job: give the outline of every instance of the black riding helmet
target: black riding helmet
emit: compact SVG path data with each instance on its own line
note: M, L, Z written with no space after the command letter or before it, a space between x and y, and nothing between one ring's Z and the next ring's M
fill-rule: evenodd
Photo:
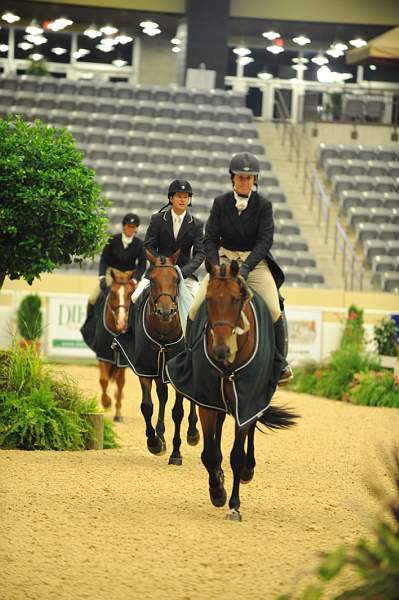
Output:
M260 169L259 159L254 154L247 152L241 152L243 153L238 153L232 156L229 167L229 171L232 181L234 175L238 173L244 173L250 175L254 175L255 179L255 183L256 185Z
M168 197L169 201L170 199L175 193L180 192L188 192L190 198L191 198L193 194L191 184L186 180L182 180L178 179L180 180L173 180L169 186L168 193Z

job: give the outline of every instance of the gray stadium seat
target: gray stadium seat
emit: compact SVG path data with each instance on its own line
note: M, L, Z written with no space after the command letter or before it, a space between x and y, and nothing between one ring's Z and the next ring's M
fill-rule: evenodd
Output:
M138 100L152 100L152 96L153 90L152 86L148 86L140 84L139 84L135 86L134 91L134 98Z
M36 95L32 92L26 92L18 91L16 95L15 96L15 105L19 107L25 107L32 108L36 103Z
M71 125L75 125L81 127L88 127L89 125L90 117L91 115L87 113L78 111L72 111L70 114L70 123Z
M106 134L108 143L112 146L113 145L127 145L128 143L129 138L128 133L121 130L110 128L108 130Z
M97 86L93 83L86 81L81 80L78 87L77 92L80 96L89 97L96 97L97 93Z
M381 122L382 120L385 109L385 102L383 97L366 96L365 101L365 114L366 120L374 122Z
M399 152L397 148L393 146L385 146L379 145L376 150L377 151L378 159L379 160L386 162L392 161L399 160Z
M68 125L66 129L73 136L76 141L81 142L85 142L86 138L86 129L79 126L73 125Z
M293 219L293 215L292 211L288 206L286 203L275 203L277 202L273 203L273 213L275 218L278 219Z
M69 123L69 115L70 115L69 111L65 110L60 110L56 109L51 111L50 118L50 122L55 125L59 127L66 127Z
M274 187L278 187L279 183L278 177L273 173L269 171L261 174L260 179L261 185L266 187L267 188Z
M115 172L121 177L129 177L133 174L135 173L135 164L130 161L124 161L120 160L122 161L116 161L115 164Z
M142 193L142 178L131 175L132 176L125 176L120 179L120 189L123 193L128 195L136 193Z
M131 127L138 131L143 131L150 132L153 128L153 124L155 123L155 119L147 116L135 115L137 116L132 117L131 122ZM114 126L119 128L119 124L117 127L117 122L115 122Z
M275 221L275 230L279 233L287 235L300 235L300 228L294 220L290 219L280 219Z
M86 96L79 96L77 99L76 110L80 111L81 112L85 112L91 114L97 111L97 100L93 95L92 97Z
M196 132L201 135L208 136L217 135L218 128L217 127L215 122L203 120L199 121L197 125Z
M210 103L215 106L220 106L224 105L228 103L228 97L227 93L223 90L217 89L213 89L211 90L210 91Z
M378 160L370 160L366 162L367 168L367 175L372 176L384 176L386 173L386 164L384 161Z
M225 103L233 107L241 107L245 106L245 95L244 93L236 92L230 89L227 93L227 97L228 101L229 102Z
M56 98L56 109L60 110L71 111L76 110L77 104L77 96L72 95L62 94L63 95L58 95Z
M121 161L128 161L130 157L130 153L129 148L125 145L109 145L108 148L108 156L110 160Z
M239 123L239 131L232 135L237 135L242 136L245 138L258 139L258 131L255 123Z
M339 215L347 213L351 208L356 207L361 207L363 204L363 193L356 190L345 190L340 193L339 199Z
M196 118L207 121L219 120L218 115L219 107L209 105L199 104L196 108L196 116L189 118Z
M388 223L392 221L393 215L392 210L385 208L375 207L370 209L370 220L375 223Z
M388 208L399 208L399 193L397 192L386 192L382 194L382 203L383 207Z
M58 93L60 80L50 77L41 77L39 83L39 89L40 93L49 94L50 94L54 95Z
M399 257L399 240L390 240L385 244L386 246L387 252L389 256Z
M378 255L373 257L372 262L372 271L374 274L379 272L394 271L399 271L399 261L397 257L390 256L386 254Z
M192 94L188 89L184 88L180 88L172 91L172 94L171 101L177 104L185 103L189 103L193 101L193 96Z
M156 116L160 117L172 119L178 117L178 106L172 102L160 101L156 103Z
M389 224L381 224L376 226L379 227L379 238L387 241L390 240L398 240L399 238L399 225L392 224L388 223Z
M356 244L362 244L365 240L374 239L378 239L380 232L380 226L376 224L367 222L368 223L359 222L361 223L357 223L355 230L356 230Z
M86 143L91 144L108 144L107 134L106 130L100 127L100 128L90 126L86 130Z
M129 158L132 163L139 164L148 163L150 160L150 154L148 149L144 146L129 146ZM145 177L146 175L142 175Z
M98 84L96 96L100 98L114 98L115 96L115 84L113 83L103 82L103 83Z
M307 251L309 250L307 241L299 234L291 234L293 235L284 236L286 240L286 247L296 251Z
M387 246L387 243L382 240L374 239L368 239L370 240L365 240L363 244L363 248L365 256L365 260L366 264L371 264L373 258L378 255L384 254Z
M296 262L296 256L294 251L285 249L278 249L274 244L272 252L274 257L278 263L280 267L294 266Z
M365 223L370 221L371 219L370 209L359 207L351 207L347 212L349 223L349 227L355 229L359 223Z
M362 98L350 95L343 94L343 119L351 121L359 121L363 119L364 115L365 108L364 103Z
M113 115L114 114L116 110L115 101L114 99L108 97L104 97L97 100L96 105L96 112L100 113L104 113L109 115Z
M38 91L39 87L39 81L37 77L32 75L23 75L19 78L19 82L18 89L22 91L31 92L35 93ZM1 82L0 83L0 87L2 87ZM16 87L12 89L17 89Z
M17 90L19 86L20 78L16 76L1 76L0 79L0 88L4 90L8 90L15 91ZM35 79L37 80L36 76Z
M117 110L120 115L126 115L132 117L136 114L136 105L132 100L128 99L119 99L116 105Z
M158 103L164 102L168 102L171 100L172 94L172 90L170 87L158 86L153 86L152 93L152 99Z
M345 190L357 189L354 183L354 178L350 176L344 175L334 175L331 182L332 184L332 192L334 196L339 197L341 192Z
M77 94L78 82L71 80L70 80L65 79L60 81L58 88L58 95L61 96L75 95Z
M195 121L180 118L175 120L171 120L174 125L174 131L177 133L188 135L196 133L196 125Z
M333 158L340 158L339 153L339 146L336 144L328 144L320 143L317 154L317 161L320 166L325 167L326 160Z
M107 160L108 156L109 146L103 143L89 143L86 147L86 154L90 159L95 160Z
M386 174L391 177L398 178L399 176L399 161L397 160L395 161L389 161L386 165Z
M376 208L383 205L383 194L379 192L374 191L370 191L368 192L361 192L362 198L362 205L366 208Z
M378 150L375 146L363 145L358 145L357 148L358 154L358 158L361 160L374 160L379 158L378 155Z
M214 136L210 136L207 141L207 145L211 152L225 152L229 150L229 140L234 138L228 138L227 140L220 136L216 135Z
M325 284L325 280L323 275L316 269L318 268L310 267L304 267L303 272L303 281L307 284L321 284L321 285Z
M290 266L283 266L282 269L284 273L285 277L285 285L289 286L294 283L301 283L304 279L304 271L302 267Z
M90 126L105 130L109 128L111 125L111 120L113 117L113 115L106 113L99 113L95 112L90 115Z
M265 148L263 144L258 140L250 138L249 137L246 141L247 149L251 152L257 155L260 157L265 154Z
M346 164L346 171L348 175L356 176L357 175L372 175L368 171L367 167L367 163L365 161L357 159L349 159Z
M371 191L375 189L375 182L377 178L370 177L366 175L358 175L354 177L354 188L358 190L359 191Z
M144 178L142 181L142 191L145 196L153 194L157 195L157 202L159 206L161 201L161 200L166 194L164 186L154 178Z
M381 287L384 292L399 293L399 271L389 272L381 273Z
M283 250L287 249L287 236L277 233L275 233L272 248L273 255L275 250Z
M115 85L115 94L116 98L120 99L129 100L133 99L134 95L134 89L131 84L121 83L119 83Z
M211 157L211 153L207 151L193 151L191 154L191 161L190 161L193 166L205 166L205 167L210 165L217 166L215 165L214 165Z
M155 101L150 100L138 100L135 102L136 114L138 115L152 118L155 117L156 113L157 106Z
M279 187L275 186L263 187L262 185L262 192L272 204L285 202L287 201L286 196L282 189Z
M95 166L95 170L98 176L112 176L117 174L116 166L114 162L110 160L106 159L102 159L100 160L96 160Z
M340 158L330 158L325 161L324 168L326 172L327 176L330 180L335 175L346 175L348 161Z
M121 178L118 176L110 176L104 175L106 176L99 176L96 178L102 189L104 193L111 192L118 192L121 188Z
M316 268L317 266L316 262L312 255L307 251L297 251L295 254L295 262L296 266L301 267L307 267Z
M396 182L395 178L385 176L375 177L375 189L380 192L395 192L396 190Z
M211 163L214 167L218 168L222 168L227 170L231 159L231 155L230 153L222 152L211 152L210 155L211 159Z

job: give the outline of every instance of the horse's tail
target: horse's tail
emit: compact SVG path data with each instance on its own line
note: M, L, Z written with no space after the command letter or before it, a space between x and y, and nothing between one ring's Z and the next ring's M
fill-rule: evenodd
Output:
M271 405L263 414L258 420L258 422L264 425L269 429L273 430L280 429L287 429L292 426L296 425L296 420L301 417L289 408Z

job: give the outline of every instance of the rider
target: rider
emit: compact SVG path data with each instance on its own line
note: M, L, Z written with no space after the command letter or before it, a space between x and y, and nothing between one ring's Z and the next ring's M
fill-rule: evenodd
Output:
M202 263L205 257L203 246L203 223L187 209L191 204L191 199L193 194L191 185L188 181L179 179L171 182L168 191L168 204L157 213L152 215L145 237L144 246L156 256L169 256L179 248L180 252L176 265L180 267L186 287L193 297L196 293L199 286L198 279L195 273Z
M237 260L240 266L239 273L258 294L262 297L269 309L274 325L277 350L284 356L285 332L278 290L284 281L284 274L273 258L270 249L273 243L274 225L271 202L257 192L257 183L260 167L256 156L248 152L244 152L233 155L229 169L233 190L215 198L205 230L204 246L206 258L212 266L219 264L220 260ZM202 282L190 308L186 332L187 336L191 323L194 319L199 307L205 298L209 275L207 275ZM281 375L279 383L284 385L293 375L288 365Z
M129 271L135 269L135 282L139 281L145 271L146 265L146 257L142 240L136 236L140 222L138 215L133 213L128 213L123 217L122 224L123 228L121 233L113 235L108 241L102 252L99 265L99 282L95 289L89 297L87 311L87 317L90 314L101 291L106 292L107 288L111 285L112 280L109 270L112 268L122 271Z

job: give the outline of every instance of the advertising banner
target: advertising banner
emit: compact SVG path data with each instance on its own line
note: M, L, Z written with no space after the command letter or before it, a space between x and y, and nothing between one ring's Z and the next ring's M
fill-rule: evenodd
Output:
M289 341L288 360L291 365L295 366L308 360L321 361L322 325L322 312L316 310L302 309L294 309L286 308L286 314L288 323Z
M47 342L47 355L51 356L70 357L94 358L95 354L88 348L83 340L80 329L85 319L86 313L87 299L86 295L67 294L65 295L49 295L48 299L47 324L46 332Z

